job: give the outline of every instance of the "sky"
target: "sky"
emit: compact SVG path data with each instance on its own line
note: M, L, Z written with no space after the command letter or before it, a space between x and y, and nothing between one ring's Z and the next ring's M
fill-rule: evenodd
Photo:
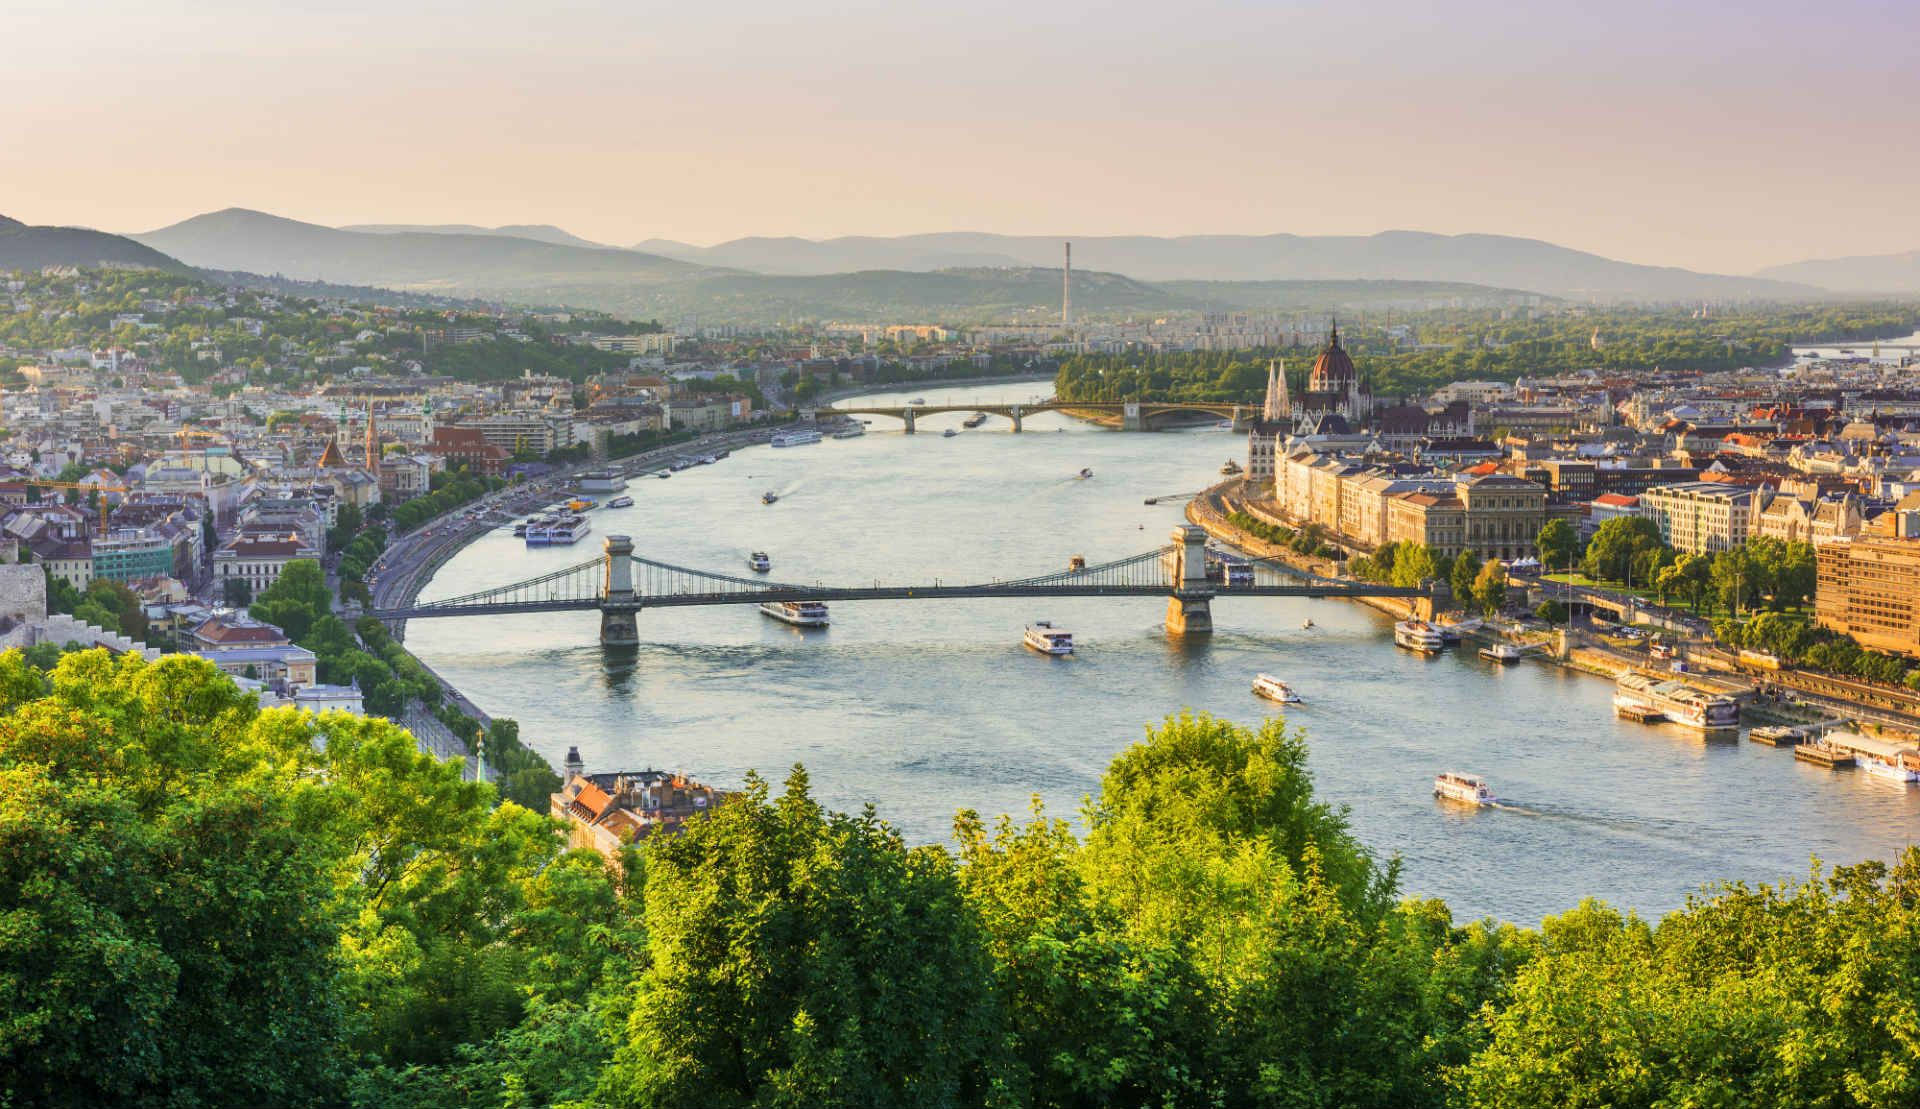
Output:
M340 0L324 5L247 0L0 0L0 213L25 221L137 232L234 205L319 223L550 223L619 246L659 237L704 244L747 235L884 235L957 230L1053 235L1246 233L1365 234L1388 229L1519 234L1631 261L1734 273L1806 258L1920 249L1920 2L1649 3L1639 0L1250 2L1179 0L913 2Z

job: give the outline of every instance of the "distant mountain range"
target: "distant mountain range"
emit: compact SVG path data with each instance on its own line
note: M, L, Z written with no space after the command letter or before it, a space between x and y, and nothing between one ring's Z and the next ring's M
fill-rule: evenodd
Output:
M191 268L159 251L121 236L82 228L30 225L0 215L0 270L37 270L47 266L95 266L118 265L153 268L183 273L191 272Z
M167 227L129 237L192 265L354 285L375 285L454 294L520 296L554 285L584 283L631 285L683 278L705 267L630 250L566 245L488 232L352 231L305 223L246 209L232 208L197 216Z
M341 226L338 230L384 234L406 233L486 235L527 239L559 245L603 249L610 249L609 245L585 239L550 224L530 224L504 225L491 228L466 224L419 225L412 224L362 224Z
M1838 292L1911 295L1920 294L1920 250L1892 254L1855 256L1805 261L1773 267L1760 271L1758 276L1807 284Z
M627 248L604 246L545 223L500 226L368 224L335 228L232 207L129 237L76 228L31 227L0 217L0 269L108 263L260 274L348 286L372 286L434 295L587 307L640 316L690 315L722 321L914 317L956 322L1049 318L1059 311L1060 238L959 232L892 237L744 238L706 248L658 238ZM1499 303L1529 294L1594 301L1677 301L1772 298L1800 300L1848 292L1920 293L1920 253L1801 262L1745 277L1623 262L1537 240L1495 235L1391 231L1367 236L1115 236L1075 238L1075 304L1083 313L1140 313L1196 309L1277 311L1423 305L1453 298Z
M1780 281L1626 263L1536 240L1488 234L1444 235L1407 231L1389 231L1367 236L1213 235L1166 238L1135 236L1073 238L1076 260L1091 269L1122 273L1143 281L1379 280L1456 282L1527 290L1568 298L1677 300L1807 295L1809 288ZM816 241L793 238L744 238L701 249L658 238L640 245L649 252L692 262L768 273L823 274L878 268L926 270L955 266L1059 267L1062 255L1062 238L974 233L939 233L888 238L848 237Z

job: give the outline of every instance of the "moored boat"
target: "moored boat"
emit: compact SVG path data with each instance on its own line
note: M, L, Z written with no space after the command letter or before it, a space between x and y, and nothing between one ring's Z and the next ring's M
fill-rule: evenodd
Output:
M844 440L864 436L867 432L864 424L856 421L847 424L837 429L831 433L831 437L838 440Z
M775 433L770 440L770 446L777 448L785 448L822 442L821 432L810 428L798 428Z
M1303 703L1303 699L1282 680L1270 674L1259 673L1252 683L1252 692L1260 697L1283 704L1296 704Z
M1613 703L1617 714L1630 719L1650 720L1663 718L1667 721L1700 731L1720 731L1736 729L1739 723L1739 705L1732 697L1703 690L1679 680L1631 671L1617 679Z
M1043 654L1058 656L1071 655L1075 649L1071 632L1054 626L1051 622L1038 620L1026 626L1023 635L1023 642L1026 646Z
M1487 782L1477 775L1448 771L1435 777L1433 787L1434 797L1479 806L1493 805L1496 800Z
M1220 473L1225 476L1235 476L1242 473L1243 469L1235 460L1229 459L1223 465L1220 470Z
M577 513L563 512L546 518L541 522L530 523L524 535L527 546L573 545L590 533L592 528L585 516Z
M801 627L825 627L830 623L828 605L818 601L765 602L758 607L762 614L791 625Z
M1872 776L1898 783L1920 783L1920 751L1910 741L1904 743L1854 732L1831 732L1824 736L1822 742L1840 755L1852 757L1855 766Z
M1507 663L1520 661L1524 656L1523 650L1514 644L1503 642L1497 642L1481 648L1478 653L1481 658L1500 663Z
M1397 646L1424 654L1437 654L1445 647L1445 641L1441 632L1427 621L1411 619L1398 622L1394 625L1394 641Z
M607 508L621 508L630 507L635 503L633 497L623 495L610 499L607 503Z

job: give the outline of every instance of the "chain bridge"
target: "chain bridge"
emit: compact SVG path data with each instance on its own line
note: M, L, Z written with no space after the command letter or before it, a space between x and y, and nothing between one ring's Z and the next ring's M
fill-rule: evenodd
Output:
M1176 526L1169 545L1124 558L1032 577L967 584L875 582L837 585L791 583L679 566L635 555L629 536L608 535L601 557L518 582L460 596L369 611L381 621L596 610L601 613L601 642L609 647L638 644L637 618L642 609L794 601L936 600L965 598L1102 597L1166 596L1166 627L1175 634L1204 634L1212 630L1210 604L1216 596L1316 597L1427 596L1424 591L1353 580L1316 577L1268 560L1250 560L1255 570L1251 584L1228 584L1207 578L1206 532L1197 526Z

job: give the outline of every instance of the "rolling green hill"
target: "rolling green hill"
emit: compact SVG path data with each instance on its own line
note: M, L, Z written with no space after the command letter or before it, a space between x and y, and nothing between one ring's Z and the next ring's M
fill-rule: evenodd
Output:
M179 273L192 272L190 267L158 250L118 235L82 228L29 225L0 215L0 270L36 270L48 266L122 266L152 268Z

